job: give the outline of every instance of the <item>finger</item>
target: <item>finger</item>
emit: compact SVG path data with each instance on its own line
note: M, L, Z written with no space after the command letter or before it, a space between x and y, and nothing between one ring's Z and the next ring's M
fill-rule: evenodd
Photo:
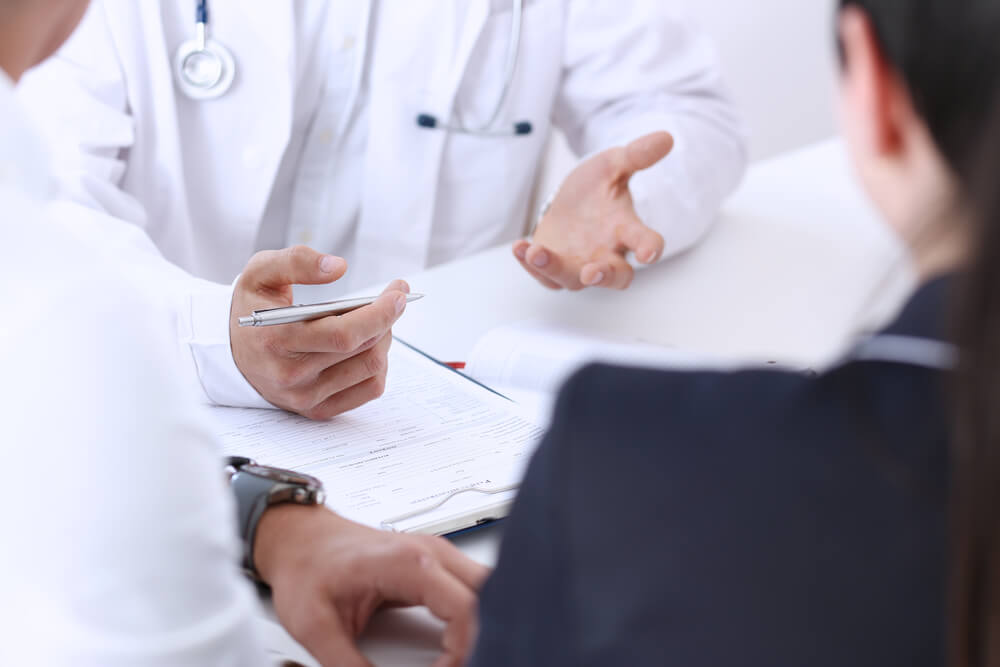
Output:
M580 276L580 282L587 287L603 287L608 285L614 278L614 270L607 261L601 261L599 262L591 262L587 264L581 269Z
M521 257L517 255L517 251L515 249L515 256L522 267L540 283L546 288L554 290L561 290L562 286L550 280L542 275L529 264ZM525 245L530 246L530 244Z
M298 413L314 421L321 421L328 420L338 415L348 412L382 396L385 390L385 376L376 376L362 382L331 396L321 403L310 409Z
M402 292L405 294L409 294L411 290L409 285L406 281L402 280L394 280L383 290L382 294L393 291L397 291Z
M526 262L536 272L551 282L569 290L577 290L583 287L579 280L580 265L538 244L532 244L526 254Z
M390 562L382 564L387 575L381 579L382 597L388 600L408 602L425 606L437 617L447 623L443 639L443 645L446 652L458 657L464 657L470 649L475 637L475 614L476 596L474 590L444 568L433 552L416 542L402 542L396 553L390 554Z
M391 338L391 331L379 338L372 338L366 341L357 349L347 354L337 353L319 353L305 354L305 359L311 368L312 375L313 379L326 370L370 350L387 338Z
M244 271L241 279L252 288L278 289L295 284L326 284L342 278L347 269L347 264L344 259L318 252L305 246L296 246L280 250L259 252L251 259Z
M515 242L512 247L513 252L515 256L520 262L525 260L527 251L531 244L527 241L522 239Z
M615 253L608 253L598 261L585 265L581 270L580 279L582 283L588 286L622 290L627 288L631 283L634 277L634 270L622 255Z
M316 385L321 374L328 369L370 350L387 336L370 339L350 354L296 352L290 351L278 352L274 345L282 345L272 340L264 344L274 355L252 374L286 392L297 392L304 403L308 400L308 393L304 390ZM315 404L310 402L306 408Z
M469 558L456 547L445 539L436 537L432 537L427 540L430 547L446 569L452 573L473 590L479 590L490 573L490 569L483 565Z
M616 230L617 239L620 245L634 253L639 262L646 264L650 264L656 261L661 257L665 247L665 242L661 234L636 220L618 226Z
M434 663L432 663L432 667L458 667L463 663L453 655L443 654L436 659Z
M351 354L371 339L379 339L385 335L404 311L406 306L406 293L394 290L382 293L376 301L369 305L341 316L327 317L295 325L288 325L284 346L298 352Z
M371 663L358 651L353 638L346 633L343 626L337 616L329 608L320 608L313 612L318 617L311 620L308 631L295 637L323 666L332 665L348 667L370 667Z
M625 170L629 176L638 171L650 168L665 158L674 148L674 139L668 132L660 131L640 137L625 147Z
M302 391L304 395L302 403L304 410L308 411L327 401L331 397L347 390L371 378L385 376L388 365L387 355L392 341L391 336L386 335L369 350L327 368L319 374L317 381Z

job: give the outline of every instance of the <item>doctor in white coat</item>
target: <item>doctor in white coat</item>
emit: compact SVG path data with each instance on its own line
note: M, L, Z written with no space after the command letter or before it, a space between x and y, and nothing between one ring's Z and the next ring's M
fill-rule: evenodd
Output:
M721 200L735 187L746 164L744 143L732 105L725 96L711 43L689 24L676 0L95 0L80 29L57 57L24 78L20 97L52 144L63 187L57 214L114 250L136 281L177 310L177 339L189 363L189 376L211 403L281 407L321 420L354 407L382 393L391 326L401 313L406 284L393 282L376 304L345 317L257 330L235 329L236 316L291 302L291 284L337 284L327 294L352 290L509 241L523 267L549 288L626 287L632 279L629 251L643 264L685 250L705 234ZM540 162L553 125L563 130L582 161L550 202L536 230L527 229Z

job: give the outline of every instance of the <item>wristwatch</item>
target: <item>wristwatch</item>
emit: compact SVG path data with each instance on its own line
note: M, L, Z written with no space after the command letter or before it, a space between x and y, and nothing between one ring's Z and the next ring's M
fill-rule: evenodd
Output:
M254 563L253 548L258 524L265 511L272 506L289 503L307 506L323 505L326 496L322 483L314 477L293 471L260 465L254 460L243 457L227 457L226 470L237 503L238 532L243 544L243 555L242 566L247 575L258 581L261 580Z

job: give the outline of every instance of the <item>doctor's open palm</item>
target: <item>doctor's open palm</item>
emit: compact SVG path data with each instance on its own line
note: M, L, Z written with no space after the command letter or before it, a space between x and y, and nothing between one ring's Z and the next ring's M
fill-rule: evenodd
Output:
M640 138L626 146L610 149L593 156L576 167L566 179L540 221L531 239L516 242L512 249L520 264L540 282L548 288L577 290L593 286L625 290L630 284L635 273L625 257L630 250L643 265L655 262L664 252L664 238L646 225L637 216L628 183L635 173L657 164L671 152L674 143L671 134L659 132Z
M373 304L342 316L264 328L239 328L238 317L251 311L293 305L292 284L329 284L345 275L348 266L343 259L322 254L303 245L282 250L260 252L252 258L234 288L230 317L230 337L233 357L239 370L261 396L276 406L315 420L324 420L360 406L380 396L384 391L392 326L404 311L409 287L402 281L394 281Z

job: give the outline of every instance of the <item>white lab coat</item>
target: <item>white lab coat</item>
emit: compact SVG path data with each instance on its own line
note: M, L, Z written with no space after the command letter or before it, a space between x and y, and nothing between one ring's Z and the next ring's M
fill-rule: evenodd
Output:
M0 71L0 301L11 315L0 322L0 423L0 454L9 473L0 488L0 520L6 547L0 550L0 570L6 574L0 617L0 664L60 667L169 667L249 667L270 664L256 634L255 619L260 613L255 593L236 567L240 554L233 499L222 474L222 452L200 407L177 385L166 313L126 283L119 270L65 229L44 217L42 204L52 191L44 153L15 102L9 79Z
M351 267L343 289L371 286L523 235L544 149L553 124L564 131L577 154L587 155L656 130L670 130L678 142L673 156L631 182L639 214L665 236L668 256L686 249L704 234L720 202L737 184L745 165L745 151L736 116L724 93L713 48L685 19L677 0L526 0L518 69L501 117L506 125L525 118L535 129L528 137L480 138L419 128L414 120L422 112L475 124L489 116L499 95L512 15L510 0L215 0L210 5L212 33L234 53L239 68L233 90L218 100L197 103L185 97L173 82L172 54L193 32L193 0L97 0L61 56L25 78L21 97L50 136L58 156L65 201L60 214L90 226L156 289L171 291L180 309L177 339L190 353L191 369L210 400L229 405L267 405L240 375L231 357L228 336L230 284L256 249L302 243L347 257Z

